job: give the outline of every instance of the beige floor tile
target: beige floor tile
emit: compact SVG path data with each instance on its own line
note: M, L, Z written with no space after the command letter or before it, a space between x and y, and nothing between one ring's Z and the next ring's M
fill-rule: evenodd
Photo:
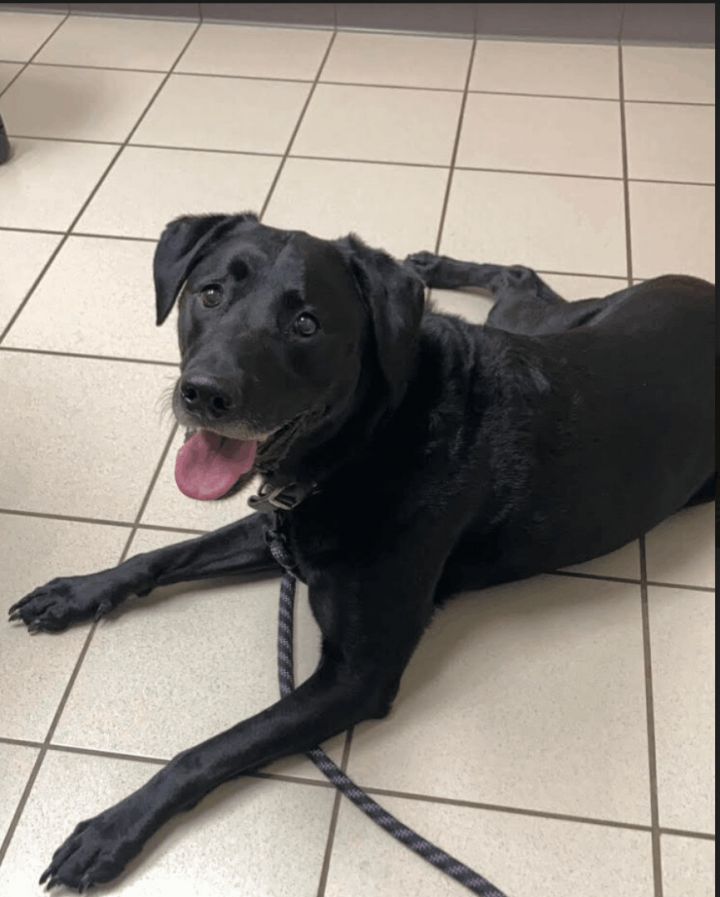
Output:
M257 491L257 484L254 480L246 489L234 496L218 501L199 501L193 500L182 494L175 483L174 473L176 456L184 441L184 429L177 433L172 446L164 463L142 518L143 523L172 527L186 528L211 531L241 518L253 511L247 504L247 499Z
M0 206L0 226L54 229L60 230L68 227L107 167L116 151L116 147L56 141L23 140L15 138L12 142L13 154L12 163L0 167L0 192L2 199Z
M461 93L323 84L317 87L292 147L292 154L393 162L450 165L462 97ZM361 120L362 128L356 126Z
M652 863L649 833L415 801L385 796L378 798L381 804L403 821L469 865L512 897L536 897L540 894L556 897L607 897L609 880L615 893L624 897L645 897L652 893ZM464 889L386 835L356 808L342 800L340 807L326 897L353 897L360 894L387 897L411 894L416 897L459 897Z
M590 277L573 275L541 273L543 280L563 297L569 301L574 301L582 299L603 297L615 292L625 289L628 285L627 279L623 278L599 277Z
M0 466L4 472L0 485L0 507L13 509L130 521L134 519L169 434L168 421L163 422L157 405L162 391L173 381L169 368L120 362L4 352L0 354L0 378L13 400L13 413L5 418L0 453Z
M619 103L611 101L515 96L495 94L469 94L466 106L457 161L459 166L616 177L622 177L622 153Z
M712 897L715 893L715 845L713 841L664 835L661 838L663 881L663 889L664 897Z
M622 548L584 563L566 568L567 571L598 576L606 576L626 578L640 580L640 550L637 542L632 542Z
M251 79L215 78L187 75L175 75L169 79L135 134L132 142L187 147L281 154L285 152L310 88L310 84ZM218 109L223 109L223 114L218 116Z
M332 34L328 31L304 29L293 29L203 24L177 66L177 71L260 77L313 80L316 76Z
M586 274L603 274L622 278L626 271L626 254L622 182L578 178L460 170L454 175L443 235L441 252L460 258L473 258L481 246L484 258L499 264L522 263L539 270L564 271Z
M395 86L441 88L463 90L465 83L472 44L470 40L347 32L338 32L322 74L321 80Z
M713 594L651 586L649 590L649 606L660 825L667 828L706 832L714 832L714 631L715 619Z
M173 64L194 30L194 22L185 22L82 16L71 16L43 48L36 61L44 63L79 64L90 66L168 70Z
M464 290L452 290L433 288L431 292L431 301L438 312L460 316L472 324L484 324L493 304L493 299L486 294Z
M30 636L22 622L6 623L7 608L35 588L58 576L93 572L117 564L129 532L123 528L4 514L0 515L0 575L3 584L0 623L0 674L3 684L3 696L0 702L0 735L42 741L45 737L87 634L87 624L72 628L61 634Z
M4 345L79 353L175 362L179 360L175 320L169 321L161 329L155 326L151 276L154 245L150 243L96 238L70 237L61 250L6 338Z
M614 98L619 96L618 52L615 46L563 43L504 41L477 41L470 90L481 90L566 96Z
M494 300L487 294L470 290L450 290L433 288L431 292L432 300L438 311L461 316L470 322L480 324L484 323L492 307ZM542 274L543 280L564 298L570 301L606 295L627 286L627 281L622 279L586 277L570 275ZM621 559L615 557L619 552L606 557L613 565ZM591 562L595 564L602 564L606 558ZM618 573L614 575L625 575Z
M272 226L304 229L319 237L334 238L355 232L370 245L383 248L401 258L419 248L434 245L447 181L447 170L439 169L360 163L288 159L267 209L265 221Z
M0 63L0 91L2 91L10 82L20 70L23 66L21 64L7 63Z
M77 225L76 231L105 234L158 238L166 223L180 214L248 210L260 210L279 163L279 158L136 147L127 147Z
M29 60L47 38L51 35L53 31L63 20L64 15L12 12L14 11L0 11L0 59L8 61L16 61L23 62Z
M715 61L715 51L710 49L671 47L625 46L622 51L623 57L624 95L627 100L648 100L686 102L714 103Z
M714 107L666 104L626 103L626 113L629 174L630 178L705 182L713 184L715 177L715 158Z
M124 72L54 66L32 66L25 70L0 99L0 112L9 123L8 129L11 134L33 137L48 137L121 142L125 139L150 101L163 76L155 73Z
M650 821L642 636L639 585L549 576L463 596L439 613L408 668L392 714L384 721L364 723L355 729L348 773L362 784L429 795L639 823Z
M713 587L715 583L715 523L714 504L709 503L681 511L650 532L646 538L646 555L647 575L649 580L674 584Z
M225 786L160 831L124 875L110 886L113 895L139 897L172 894L178 897L245 897L250 894L265 897L314 897L317 891L333 798L332 790L268 780L242 779ZM155 765L51 751L46 757L0 873L0 892L18 897L35 897L40 891L36 881L55 850L81 819L88 818L112 805L143 784L158 770Z
M644 279L668 273L681 273L694 275L714 281L715 274L714 255L714 232L715 208L714 187L706 186L630 182L630 212L634 274Z
M54 736L54 743L167 758L222 731L276 703L278 697L276 646L279 578L244 586L235 581L205 585L186 585L159 591L151 598L135 600L102 624L96 633ZM295 638L297 683L307 679L319 659L320 636L303 589L298 601ZM141 531L132 542L131 555L184 540L182 535L153 531ZM269 767L270 771L324 778L306 758L295 756ZM324 745L339 763L341 759L344 735L337 736Z
M36 759L38 751L33 748L9 744L0 744L0 766L3 770L3 774L0 778L0 838L4 837L13 817L19 800L22 794Z
M55 247L61 238L55 235L4 231L0 231L0 332L5 327L13 314L22 301Z

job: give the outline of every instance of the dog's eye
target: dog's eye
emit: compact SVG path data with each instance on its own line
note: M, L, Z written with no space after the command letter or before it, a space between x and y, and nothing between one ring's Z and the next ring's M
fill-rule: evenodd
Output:
M223 297L223 290L222 285L215 283L204 286L200 292L202 304L207 307L215 307L219 305Z
M297 333L304 337L313 336L319 327L318 321L311 315L307 313L303 313L298 316L294 323L294 328Z

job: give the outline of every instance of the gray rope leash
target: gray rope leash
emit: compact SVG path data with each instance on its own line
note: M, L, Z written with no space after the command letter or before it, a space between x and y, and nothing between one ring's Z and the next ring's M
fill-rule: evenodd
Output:
M335 787L383 829L404 845L473 893L482 897L507 897L501 891L481 875L413 831L384 809L352 781L331 759L320 747L307 751L307 756ZM294 691L293 629L296 580L292 573L288 571L283 575L280 591L278 634L278 667L280 692L283 697ZM285 567L284 560L291 562L277 545L272 545L271 551L281 565Z

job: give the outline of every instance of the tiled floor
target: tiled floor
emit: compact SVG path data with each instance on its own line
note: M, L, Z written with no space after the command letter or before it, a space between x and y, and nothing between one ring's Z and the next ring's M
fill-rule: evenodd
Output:
M529 263L570 299L600 294L671 269L713 278L713 52L699 49L598 46L437 38L322 31L0 13L0 106L16 155L0 172L0 376L7 405L0 444L0 560L6 605L51 576L109 567L125 555L182 538L182 530L208 530L247 512L244 496L216 505L192 504L177 491L171 473L177 437L163 402L178 357L172 327L154 329L149 271L154 241L166 220L181 212L257 209L268 222L334 236L352 230L398 254L432 247L478 260ZM680 513L638 544L564 573L461 597L439 616L411 664L392 715L332 741L328 750L393 811L516 897L708 897L713 891L713 513L707 506ZM20 625L0 626L0 894L27 897L53 849L78 820L125 795L172 754L275 700L275 583L243 587L220 584L165 591L98 625L30 639ZM349 804L340 803L306 760L296 757L226 787L165 830L111 892L132 895L344 897L465 893L377 830ZM297 629L300 679L317 655L317 630L303 598ZM435 291L439 305L481 322L490 304L474 294Z

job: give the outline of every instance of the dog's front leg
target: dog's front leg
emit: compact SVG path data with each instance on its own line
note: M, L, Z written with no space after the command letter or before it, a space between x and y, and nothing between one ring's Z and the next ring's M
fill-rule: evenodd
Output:
M116 567L88 575L58 578L35 590L9 608L10 619L20 619L33 631L59 631L76 622L93 617L100 617L132 595L144 595L156 587L173 583L236 574L252 575L279 570L266 545L265 538L265 520L262 515L253 514L217 531L154 551L134 556Z
M315 673L294 692L268 709L174 758L141 788L119 803L93 818L80 823L69 838L55 853L51 863L41 879L81 890L116 877L131 859L139 853L150 836L175 814L192 807L215 787L245 771L252 770L283 756L307 750L361 720L379 714L383 700L383 684L372 671L350 670L346 665L324 658Z

